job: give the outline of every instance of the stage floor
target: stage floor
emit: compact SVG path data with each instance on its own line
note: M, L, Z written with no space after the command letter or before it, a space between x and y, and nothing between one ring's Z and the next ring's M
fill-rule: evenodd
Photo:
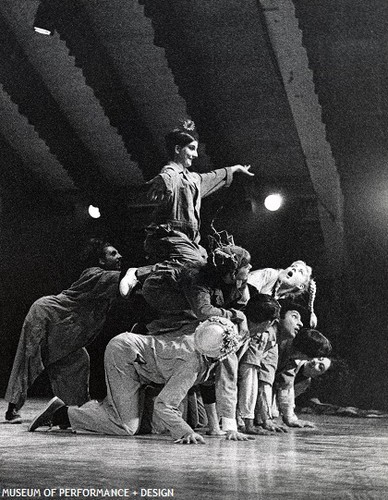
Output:
M388 419L323 416L304 416L317 424L317 429L290 429L288 434L256 437L255 441L241 442L230 442L218 437L206 437L206 445L177 445L167 436L143 436L129 438L74 434L67 431L39 430L34 433L27 433L28 422L44 407L46 400L29 400L21 412L26 421L18 425L0 424L1 449L0 468L0 498L173 498L178 500L313 499L388 499ZM6 402L0 399L1 420L5 414Z

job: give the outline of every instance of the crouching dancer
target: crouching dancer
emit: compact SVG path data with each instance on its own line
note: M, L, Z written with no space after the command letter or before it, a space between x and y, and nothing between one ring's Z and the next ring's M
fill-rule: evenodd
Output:
M249 335L244 320L238 327L226 318L212 317L202 323L190 324L183 328L181 336L167 334L156 336L142 335L125 332L110 340L105 353L105 369L107 389L107 396L102 402L91 401L80 407L67 406L58 398L53 398L43 412L35 418L30 426L29 431L34 431L39 427L50 425L71 426L73 431L112 435L133 436L138 432L142 415L141 400L141 388L150 383L165 384L154 404L154 415L170 432L176 443L205 443L203 437L195 432L183 419L179 407L191 387L206 380L212 370L223 359L236 352L247 340ZM227 439L238 440L245 440L249 438L237 432L235 425L227 430ZM217 394L217 400L222 408L222 399L231 397L228 391L221 387ZM234 415L219 415L228 419Z
M119 297L119 289L121 262L122 257L116 248L109 243L92 237L84 250L84 262L85 268L78 280L60 294L42 297L33 303L25 319L5 396L5 400L9 403L5 418L7 423L21 423L22 419L19 413L27 398L27 392L39 375L46 370L54 394L65 400L67 404L80 405L89 400L89 379L90 365L88 352L85 347L93 341L102 330L108 311L114 300Z

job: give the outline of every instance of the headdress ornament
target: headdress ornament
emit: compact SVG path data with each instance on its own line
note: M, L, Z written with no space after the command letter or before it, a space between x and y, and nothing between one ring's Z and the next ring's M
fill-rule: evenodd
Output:
M230 354L237 351L244 339L238 332L238 327L230 320L226 318L214 316L199 324L194 333L194 345L197 351L203 355L212 358L223 359Z
M226 262L230 261L230 262L235 269L238 267L238 259L235 253L231 252L231 247L234 247L235 245L233 236L229 234L226 230L217 231L214 226L214 218L211 224L211 229L213 230L213 234L208 236L210 255L212 262L215 267L223 266Z
M195 124L193 120L189 119L184 119L182 123L182 128L185 130L189 132L193 132L195 129Z

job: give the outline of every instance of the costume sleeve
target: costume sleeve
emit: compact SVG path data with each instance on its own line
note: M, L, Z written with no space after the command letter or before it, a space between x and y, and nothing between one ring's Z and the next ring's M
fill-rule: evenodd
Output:
M259 414L262 422L266 422L268 420L272 419L272 385L266 383L259 380L257 406L256 404L257 411Z
M307 378L303 380L299 382L298 383L295 379L294 386L295 399L296 398L302 394L307 391L311 384L311 378Z
M298 420L298 417L294 414L295 401L294 386L292 383L289 387L280 389L280 387L276 392L277 401L278 403L280 412L282 415L285 422L289 422Z
M255 287L259 293L271 295L273 287L278 279L279 274L279 270L271 268L265 268L263 269L255 270L250 272L248 278L248 284Z
M278 363L278 346L277 344L268 350L265 357L261 361L258 376L259 386L257 404L257 412L259 413L260 417L263 422L272 418L272 388L275 378L276 370Z
M278 364L278 344L269 349L266 354L262 359L260 364L259 377L259 381L266 383L272 386L274 382L275 378L276 371Z
M229 187L233 179L232 167L228 167L220 169L214 170L208 173L199 174L201 181L201 197L204 198L217 191L223 187Z
M102 271L99 279L93 291L95 295L97 295L101 298L105 298L110 299L114 298L119 295L120 271Z
M179 406L185 397L188 391L195 383L197 379L199 370L197 364L191 363L183 360L171 378L169 379L160 393L156 398L154 404L154 410L157 414L159 418L170 431L173 438L178 439L182 438L185 434L194 432L192 428L183 420L182 415L179 409Z
M218 414L221 419L221 426L223 430L237 431L236 413L237 401L237 387L238 365L238 358L236 354L232 354L218 364L216 371L216 396L217 410Z
M192 310L200 321L204 320L212 316L219 316L231 319L234 317L235 313L231 310L213 306L211 303L211 297L210 288L204 285L193 284L185 288L185 294Z
M280 389L286 389L294 385L295 378L298 371L298 365L291 359L284 368L280 372L276 374L276 386Z
M263 332L258 336L249 340L249 344L243 355L241 359L243 362L258 366L260 366L263 359L267 354L267 353L273 346L269 347L269 332Z
M180 180L180 174L173 168L169 166L165 166L159 174L154 178L156 182L160 184L160 181L162 181L165 187L167 197L171 196Z
M283 420L287 422L298 420L298 419L294 412L295 402L294 384L296 375L299 369L303 366L303 362L299 362L291 359L284 369L276 375L276 381L275 385L276 389L276 396L280 412L283 416Z

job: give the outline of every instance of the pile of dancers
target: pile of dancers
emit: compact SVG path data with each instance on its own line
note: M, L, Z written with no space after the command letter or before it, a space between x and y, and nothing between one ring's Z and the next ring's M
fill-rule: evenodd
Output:
M200 211L202 198L230 185L235 174L251 176L250 166L236 165L203 173L191 172L192 161L197 157L198 139L193 122L186 121L166 136L166 148L170 160L157 176L149 182L149 199L156 203L152 222L146 229L145 250L149 265L121 271L122 256L111 243L95 238L90 240L85 248L84 269L79 279L59 294L43 297L32 305L25 319L5 397L8 405L4 421L11 423L22 423L21 409L26 401L28 389L43 371L47 372L54 397L29 425L29 431L53 425L79 432L113 435L134 436L140 432L169 433L177 443L204 443L204 434L225 436L229 440L246 441L256 435L287 431L287 427L310 427L313 423L299 419L295 413L295 397L308 387L312 379L325 373L330 367L331 342L316 329L317 319L314 310L316 287L311 267L299 259L285 269L252 269L249 251L235 244L233 238L224 231L213 230L206 249L200 243ZM149 322L127 325L129 330L111 339L105 350L104 365L107 394L103 401L91 400L89 389L90 360L86 347L102 330L108 310L115 300L126 300L129 308L134 294L139 295L150 310ZM145 408L148 407L149 426L144 426Z

